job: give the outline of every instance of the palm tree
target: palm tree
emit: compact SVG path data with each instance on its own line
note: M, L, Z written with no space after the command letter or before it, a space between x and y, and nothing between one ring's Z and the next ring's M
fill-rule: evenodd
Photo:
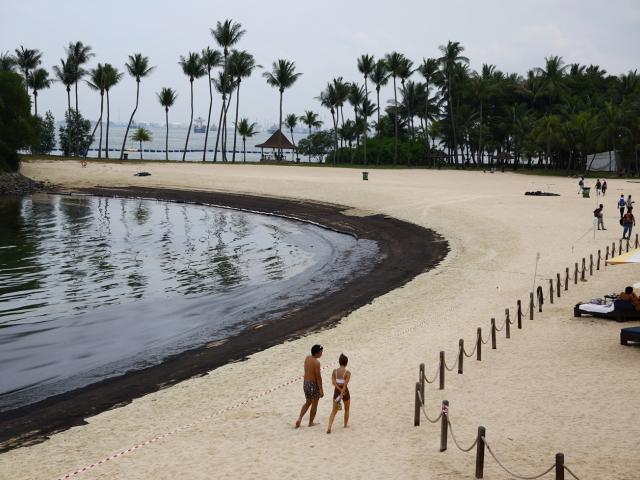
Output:
M37 101L38 91L43 89L50 88L52 82L49 78L49 74L45 69L41 68L37 68L32 72L27 79L27 86L31 88L33 91L34 98L35 116L38 117L37 108Z
M68 105L68 112L72 111L71 110L70 95L71 87L75 82L75 69L72 60L68 58L66 61L64 59L60 59L61 66L53 66L53 70L56 77L58 81L62 83L65 87L67 93Z
M455 129L455 125L453 107L453 78L456 72L458 65L463 64L468 64L470 60L466 57L461 55L464 50L460 42L455 42L449 41L446 46L442 45L438 47L442 54L438 60L440 64L442 73L447 84L447 93L448 97L447 101L452 131L452 145L455 161L458 164L458 155Z
M282 124L282 102L285 89L290 88L302 74L295 72L295 62L284 59L280 59L272 63L272 72L264 72L262 77L266 78L267 84L278 89L280 93L279 114L279 119L278 128L280 131Z
M394 106L395 110L394 115L394 135L395 139L394 144L394 164L397 164L398 140L398 110L397 93L396 78L407 73L407 58L402 54L397 52L393 52L385 56L385 63L390 74L393 79L394 99Z
M25 83L25 88L28 94L27 82L29 77L29 73L40 65L42 54L39 50L33 49L26 49L21 45L19 49L15 49L15 62L21 71L22 71Z
M142 142L146 142L151 141L152 137L150 132L146 129L142 127L137 128L132 137L132 141L138 141L139 143L140 160L144 159L143 158Z
M296 147L293 131L297 126L298 117L294 114L288 114L285 118L284 125L288 128L290 132L293 145ZM293 150L292 153L292 157L293 159L294 152Z
M175 102L177 98L177 94L173 89L169 88L162 88L161 92L156 95L161 105L165 109L166 127L165 146L166 160L168 160L168 140L169 128L168 115L169 109Z
M248 118L242 118L237 126L237 130L242 138L243 144L243 162L246 162L246 138L254 136L257 132L255 131L256 123L249 124Z
M117 84L121 80L125 73L119 71L109 63L105 63L103 69L103 76L104 88L106 93L107 107L107 123L105 147L105 157L109 159L109 140L110 118L110 98L109 93L111 88Z
M336 118L336 111L338 99L335 87L335 81L327 83L325 90L321 92L320 96L318 97L322 106L329 109L332 116L334 137L334 150L333 161L335 165L337 163L338 147L338 130Z
M321 127L323 122L318 118L318 114L311 111L305 111L305 114L299 118L301 122L305 124L309 129L309 138L312 133L312 128L316 128L316 129ZM309 152L309 164L311 161L311 155Z
M228 73L231 77L235 79L236 93L236 107L234 129L234 138L232 158L232 162L235 162L236 148L236 143L238 124L239 102L240 85L243 78L248 78L256 67L261 68L261 66L256 64L254 57L249 53L245 51L240 51L234 50L229 58Z
M216 79L212 80L214 87L219 94L221 94L223 101L222 100L219 121L219 126L216 137L216 144L214 154L214 163L217 159L218 144L222 137L223 149L222 147L223 155L223 161L226 161L225 136L226 131L223 133L223 119L227 109L225 105L227 96L231 95L234 89L234 83L232 78L227 74L221 71Z
M134 77L136 81L136 101L135 106L129 120L123 141L120 154L120 159L122 160L129 130L135 114L137 110L139 102L139 91L141 79L149 75L153 71L155 67L149 66L149 58L144 56L140 53L136 53L133 55L129 55L129 60L125 65L130 76Z
M337 120L340 120L341 126L344 126L345 121L344 116L343 108L344 104L348 99L350 87L348 82L345 82L342 77L332 79L335 90L336 98L336 109ZM343 142L343 138L341 136L341 147Z
M360 56L357 62L357 66L360 73L364 75L365 96L368 101L368 77L373 73L375 69L376 63L373 56L366 54ZM365 113L364 120L364 163L367 164L367 147L368 121L368 117Z
M228 69L229 48L238 43L246 31L242 29L242 25L238 22L234 22L230 19L227 19L222 23L218 21L215 29L210 29L212 35L217 43L223 50L224 61L223 72L226 76ZM221 124L226 130L226 90L223 94L223 104L222 108L223 116L223 123ZM223 148L223 160L226 161L226 150Z
M618 145L616 140L620 137L621 131L623 130L622 117L619 107L610 101L606 101L599 115L598 121L598 125L600 133L599 138L607 147L609 151L609 157L610 161L609 168L611 171L612 157L612 150L615 154Z
M202 77L205 73L205 69L198 54L194 52L190 52L186 58L181 55L179 63L182 68L184 74L189 77L191 98L191 116L184 148L183 153L182 161L185 161L187 147L191 131L193 118L193 85L194 79Z
M483 109L484 105L491 97L494 93L495 89L492 78L495 71L495 65L491 65L483 64L482 70L481 74L473 73L471 86L474 96L479 102L479 126L478 130L479 134L478 149L479 162L483 164Z
M356 125L359 125L358 113L362 104L366 99L364 87L360 86L355 82L349 85L349 91L347 99L349 103L350 103L354 110L354 121ZM356 137L357 145L359 148L359 131L360 130L356 129Z
M540 82L540 93L548 97L551 103L553 103L563 98L566 94L568 89L564 78L568 66L564 64L562 57L557 56L545 57L545 67L536 68L535 71L539 76Z
M387 85L389 76L386 62L381 59L376 62L374 69L370 76L370 77L376 88L377 98L378 113L377 117L378 137L380 134L380 93L381 87Z
M104 79L104 68L102 64L98 62L97 68L89 70L89 75L90 79L86 82L91 89L99 92L100 96L100 115L98 120L91 135L92 143L94 138L96 129L100 127L99 141L98 158L101 158L102 146L102 139L103 129L102 124L104 101L105 88Z
M429 137L428 133L429 129L429 119L431 116L430 112L433 104L430 95L430 89L433 84L439 83L440 78L439 64L438 60L434 58L430 58L426 59L423 59L423 63L416 69L423 77L425 81L425 110L424 114L425 128L425 138L427 146L429 145Z
M209 131L210 127L210 121L213 101L211 70L221 64L222 58L222 54L217 50L213 50L207 46L201 53L201 62L207 73L209 92L210 100L208 112L203 155L202 161L205 161L207 149Z
M93 49L87 45L85 46L80 40L74 43L70 43L66 49L67 57L72 60L72 62L74 69L75 96L75 105L77 113L78 111L78 83L87 72L82 67L87 63L91 57L96 55L90 51Z
M16 64L16 59L7 52L3 52L0 56L0 72L13 72Z

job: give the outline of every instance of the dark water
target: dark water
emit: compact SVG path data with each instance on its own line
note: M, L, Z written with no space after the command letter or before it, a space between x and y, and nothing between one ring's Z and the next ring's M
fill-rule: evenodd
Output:
M314 297L334 291L356 273L364 273L376 257L377 247L373 241L359 240L314 226L279 218L210 207L160 202L105 198L37 195L20 199L0 200L0 411L11 409L112 376L158 363L167 356L226 337L254 323L273 317Z

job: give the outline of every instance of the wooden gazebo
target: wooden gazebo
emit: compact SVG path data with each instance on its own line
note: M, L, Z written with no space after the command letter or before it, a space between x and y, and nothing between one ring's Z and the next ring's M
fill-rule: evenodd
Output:
M271 135L271 137L263 143L255 146L261 148L261 160L269 160L271 155L265 156L264 151L265 148L270 148L273 152L273 158L279 160L284 160L284 155L282 154L282 150L290 150L297 151L297 147L290 142L280 129L279 129ZM275 153L277 149L278 153Z

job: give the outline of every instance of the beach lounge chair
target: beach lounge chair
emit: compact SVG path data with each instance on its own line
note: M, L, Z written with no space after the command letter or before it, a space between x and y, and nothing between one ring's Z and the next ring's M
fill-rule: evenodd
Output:
M619 322L634 320L640 320L640 312L636 310L631 302L622 300L614 300L613 302L602 305L600 305L589 303L579 303L574 306L574 317L580 317L585 314L595 317L615 320Z
M640 343L640 327L631 327L627 328L621 329L620 334L620 341L621 345L628 345L628 342Z

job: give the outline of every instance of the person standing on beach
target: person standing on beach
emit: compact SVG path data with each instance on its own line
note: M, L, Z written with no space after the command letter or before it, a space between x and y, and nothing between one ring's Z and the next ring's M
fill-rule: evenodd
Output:
M332 412L331 412L328 425L327 434L330 434L334 419L337 413L341 408L341 404L344 403L344 428L348 427L350 403L350 393L348 388L348 384L352 375L346 368L349 359L342 353L339 358L339 368L335 369L332 374L332 384L334 385L333 402Z
M579 186L578 194L579 196L582 192L584 187L584 177L579 177L578 187Z
M621 194L617 205L619 209L620 213L620 218L622 219L624 214L626 203L625 199L623 194Z
M635 226L635 219L632 213L633 208L629 207L627 211L624 215L622 219L623 230L623 234L622 238L625 239L630 240L633 226Z
M603 223L603 204L600 204L598 208L594 210L594 215L597 219L597 229L600 230L606 230Z
M632 200L632 196L630 195L629 194L626 201L626 205L627 209L629 209L633 208L633 204L636 203Z
M601 185L600 179L597 179L596 183L595 184L596 191L596 195L599 196L601 191L602 183Z
M318 425L314 421L316 415L319 399L324 396L321 375L319 358L321 358L323 351L323 347L317 344L312 347L310 355L305 358L304 367L304 379L303 388L306 400L301 409L300 414L295 424L295 428L299 428L303 417L310 408L309 426Z
M602 187L601 186L602 192L603 197L606 193L607 188L607 184L606 180L603 180Z

